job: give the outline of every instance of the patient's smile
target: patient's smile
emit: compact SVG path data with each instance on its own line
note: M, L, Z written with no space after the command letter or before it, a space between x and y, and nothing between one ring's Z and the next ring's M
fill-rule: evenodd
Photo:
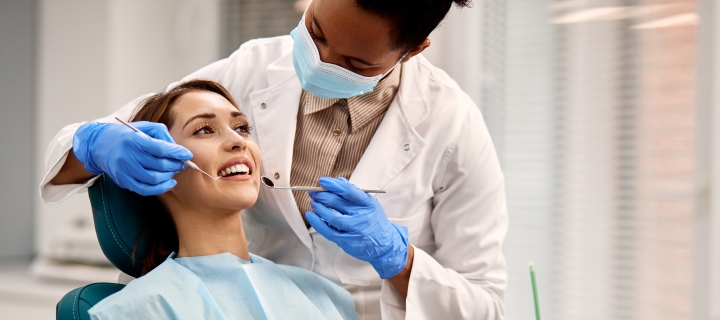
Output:
M238 157L230 160L223 165L221 170L218 173L218 175L222 180L243 181L252 179L253 167L253 163L249 158L245 157Z
M248 175L249 173L249 169L246 165L242 164L239 164L225 169L219 172L219 176L225 177L229 176L238 175Z

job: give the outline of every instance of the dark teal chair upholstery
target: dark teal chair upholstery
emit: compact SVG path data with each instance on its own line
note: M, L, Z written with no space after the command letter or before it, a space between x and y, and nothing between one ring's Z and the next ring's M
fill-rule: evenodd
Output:
M88 192L92 208L95 228L100 245L103 252L110 262L123 272L136 278L141 275L145 243L143 238L139 239L134 261L132 255L135 242L140 231L141 213L147 210L161 210L162 204L154 197L143 197L120 187L104 174L89 188ZM73 319L90 319L87 310L106 297L122 289L124 285L113 283L94 283L74 290L65 295L57 305L56 310L56 319L60 320Z
M56 306L56 319L90 320L88 310L97 303L106 297L122 289L125 285L113 283L96 283L75 289L66 294Z

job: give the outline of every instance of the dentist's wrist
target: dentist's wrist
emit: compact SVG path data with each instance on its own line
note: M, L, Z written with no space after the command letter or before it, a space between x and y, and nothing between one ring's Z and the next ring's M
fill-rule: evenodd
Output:
M370 261L371 264L378 273L382 279L388 279L394 277L406 268L409 254L408 243L408 231L407 227L394 224L391 224L396 231L392 241L389 245L390 247L384 255Z
M71 148L63 165L60 170L50 182L51 184L56 185L77 184L81 184L86 182L96 175L91 173L90 173L76 157L72 149Z
M72 151L77 159L89 173L96 175L104 172L94 162L92 158L91 150L98 136L100 135L108 128L109 124L105 123L92 122L88 122L79 127L74 136L72 145L73 145Z
M401 272L389 279L388 279L403 298L407 298L407 293L409 289L409 284L413 266L414 260L414 248L411 244L408 247L408 256L405 268Z

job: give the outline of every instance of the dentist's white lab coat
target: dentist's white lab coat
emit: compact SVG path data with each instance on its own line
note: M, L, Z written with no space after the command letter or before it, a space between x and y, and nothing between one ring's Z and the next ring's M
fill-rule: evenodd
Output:
M312 229L307 229L290 191L261 188L257 204L244 212L243 218L251 252L281 264L295 265L313 271L345 286L352 294L361 319L411 319L500 319L504 317L503 299L507 281L506 265L501 249L508 225L503 177L490 136L477 107L449 76L419 55L403 64L400 87L381 124L350 179L355 185L370 189L384 189L388 193L376 195L391 222L409 227L409 242L416 248L407 297L403 299L390 282L381 279L371 265L346 254L335 244L327 240ZM289 186L295 130L301 87L292 64L292 39L288 36L248 41L228 58L213 63L182 79L206 78L217 81L227 88L255 128L252 135L262 151L262 174L271 177L280 174L275 184ZM47 203L59 202L93 183L57 186L48 183L61 168L71 147L73 134L80 124L71 124L62 129L50 144L46 156L47 174L41 184L41 196ZM140 97L100 121L112 122L114 115L127 120L144 97Z

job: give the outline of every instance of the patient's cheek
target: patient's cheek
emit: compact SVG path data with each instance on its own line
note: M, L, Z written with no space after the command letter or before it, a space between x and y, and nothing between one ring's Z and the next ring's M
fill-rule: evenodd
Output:
M182 170L175 175L174 178L177 182L177 186L174 188L177 190L181 188L183 188L191 183L191 177L189 173L189 171L193 169L187 168L183 170Z

